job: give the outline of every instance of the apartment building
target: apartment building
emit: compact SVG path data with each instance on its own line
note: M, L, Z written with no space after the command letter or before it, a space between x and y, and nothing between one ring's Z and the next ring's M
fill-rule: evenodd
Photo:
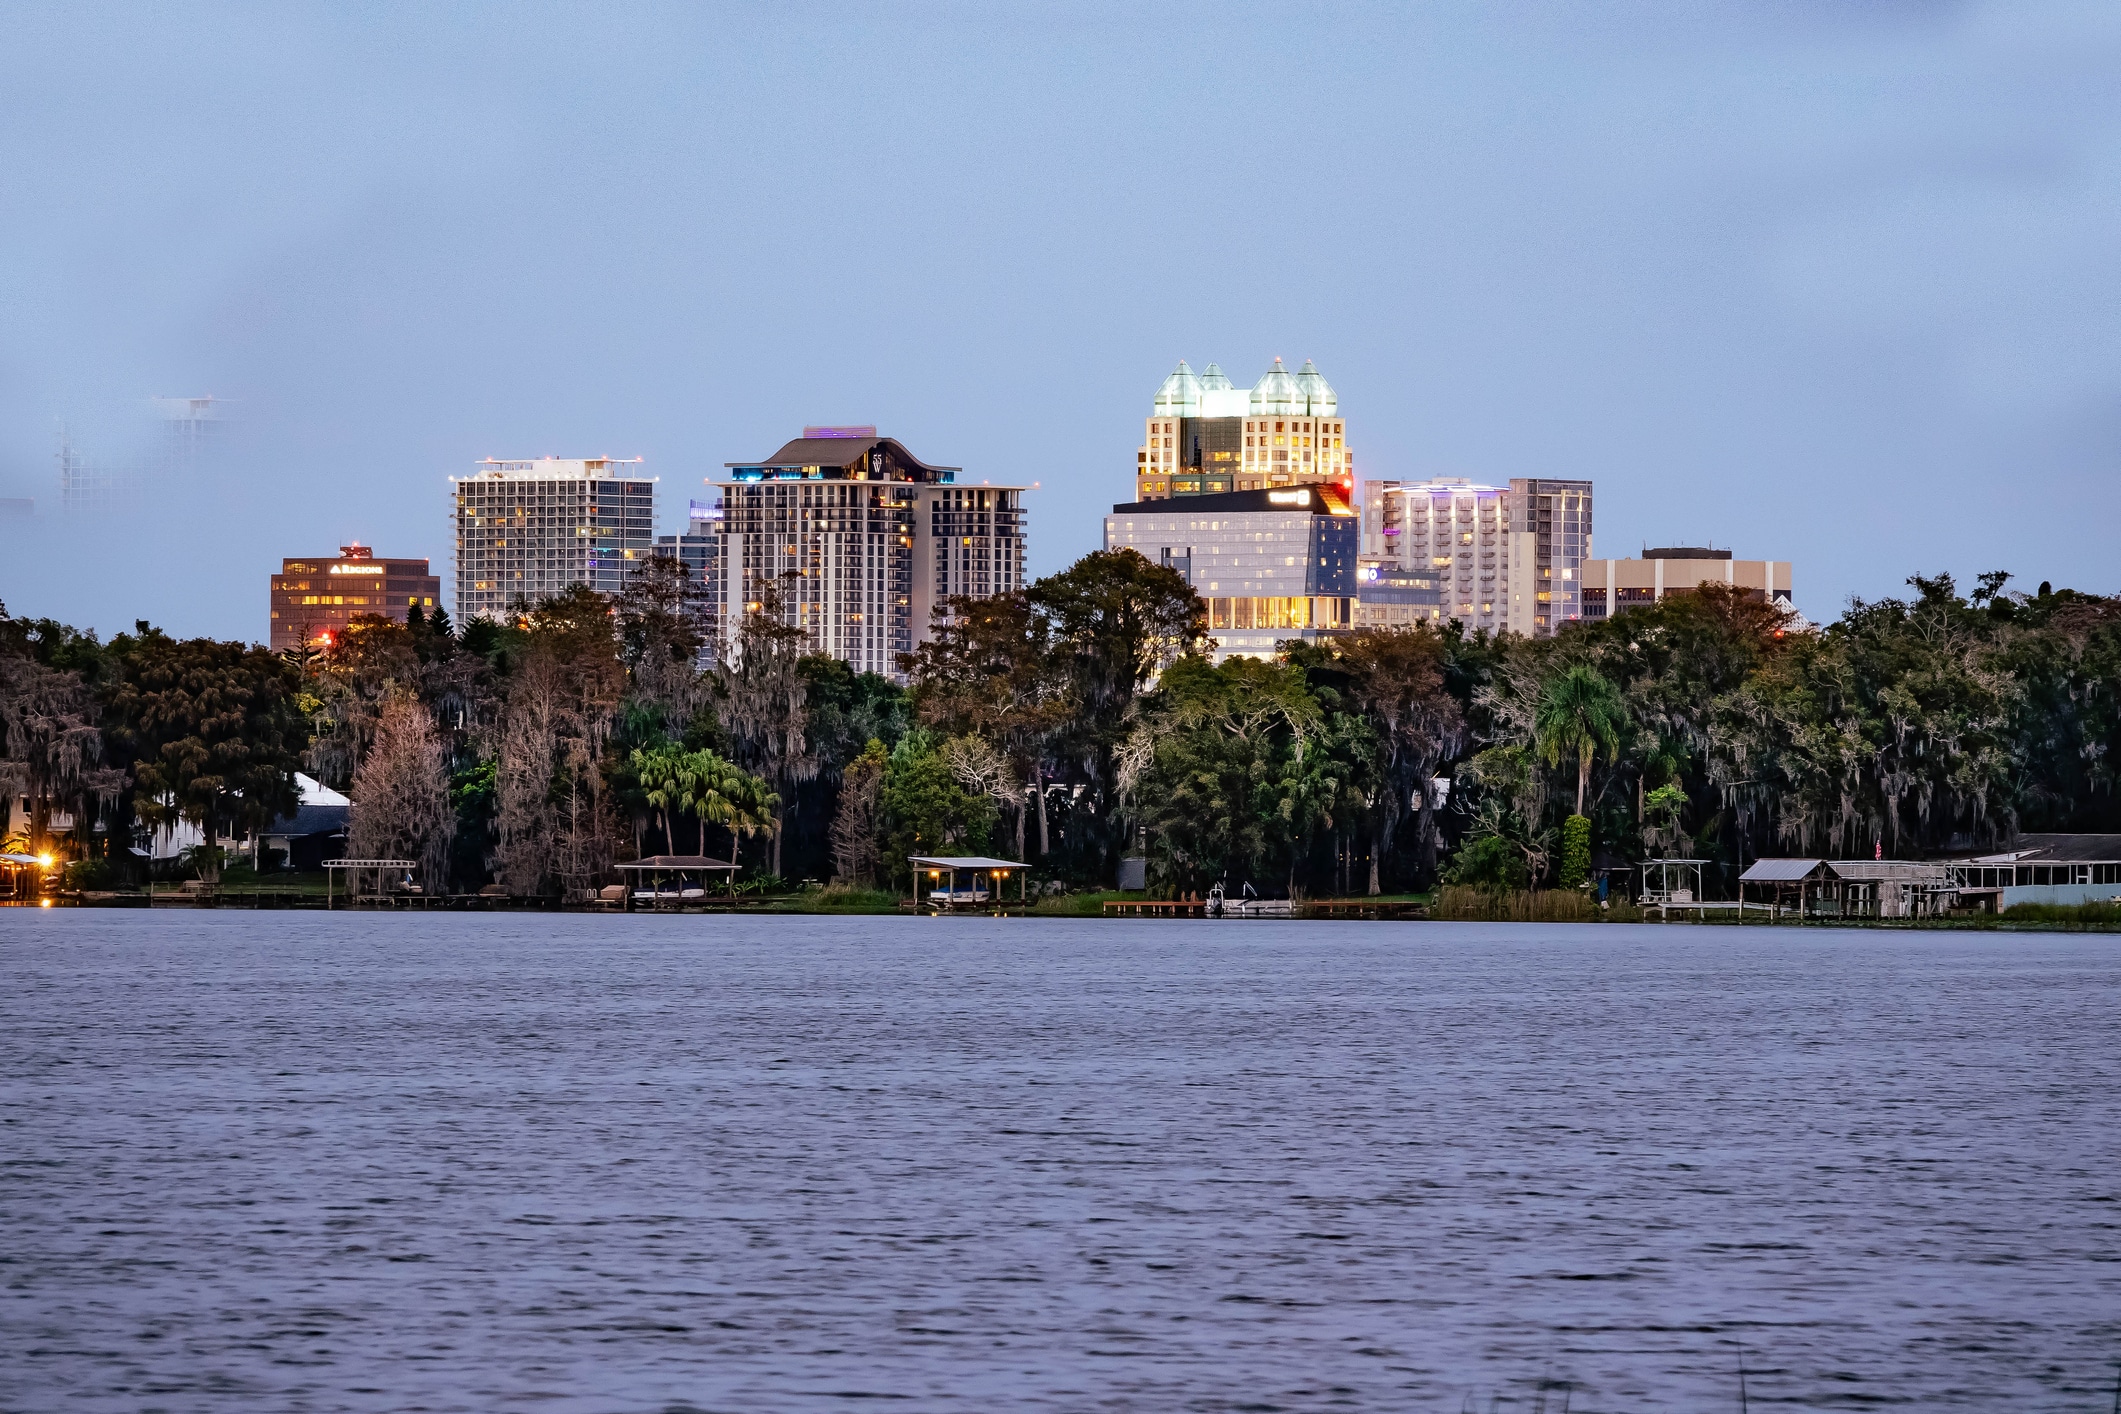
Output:
M1026 542L1023 486L965 481L960 468L926 465L895 440L863 427L811 427L764 460L727 463L728 476L712 483L720 495L718 571L722 623L732 630L744 613L759 611L767 582L776 586L786 619L807 631L818 650L840 658L857 670L903 680L897 658L927 640L936 610L954 596L989 596L1022 588Z
M1469 630L1510 631L1541 638L1581 616L1581 569L1591 550L1593 485L1590 481L1516 478L1501 487L1453 477L1422 481L1371 480L1364 483L1362 519L1363 584L1377 586L1374 613L1358 602L1358 622L1402 623L1418 618L1413 594L1425 588L1419 581L1432 581L1436 599L1429 605L1431 622L1461 621Z
M655 478L637 475L641 460L544 458L530 461L483 460L471 477L453 478L456 615L461 623L480 616L499 618L578 584L615 595L653 551Z

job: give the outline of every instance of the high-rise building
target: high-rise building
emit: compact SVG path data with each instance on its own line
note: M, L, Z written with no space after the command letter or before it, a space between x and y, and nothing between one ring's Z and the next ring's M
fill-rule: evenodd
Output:
M158 459L164 471L185 471L214 451L221 443L226 433L226 402L209 395L197 397L153 397L150 403L160 422L160 444Z
M1506 487L1478 484L1462 478L1438 478L1417 482L1371 480L1364 483L1363 546L1366 567L1396 568L1403 576L1433 577L1438 595L1430 617L1438 623L1456 619L1472 630L1512 631L1531 637L1550 636L1559 625L1581 617L1581 571L1590 554L1592 485L1589 481L1516 478ZM1374 614L1358 609L1361 622L1401 622L1407 614Z
M720 634L722 599L720 570L722 502L690 501L689 528L683 533L658 536L653 551L654 557L675 559L683 565L696 594L692 609L705 644L702 654L712 654Z
M1239 389L1212 363L1198 376L1182 360L1155 395L1143 445L1138 451L1136 499L1141 500L1340 482L1343 498L1353 495L1353 463L1334 391L1309 360L1292 376L1279 358L1252 389Z
M865 427L812 427L764 460L728 463L728 478L714 483L723 503L719 560L723 624L728 632L764 602L766 584L776 585L785 619L808 633L817 650L842 659L858 670L902 679L897 657L927 640L935 609L953 596L990 596L1023 586L1026 531L1020 486L960 482L961 469L924 464L899 443Z
M1362 513L1365 569L1375 566L1380 577L1390 573L1431 579L1435 595L1426 617L1435 624L1457 619L1471 630L1499 631L1508 624L1512 585L1511 536L1517 508L1510 489L1457 478L1436 478L1422 482L1365 481ZM1404 622L1404 615L1359 609L1360 620L1384 625Z
M1645 548L1640 559L1587 560L1582 566L1580 580L1583 618L1598 621L1629 609L1656 603L1670 595L1690 592L1706 582L1738 587L1752 597L1784 605L1792 602L1791 562L1735 560L1731 551L1700 547Z
M1314 640L1351 627L1359 534L1355 512L1330 484L1147 500L1115 506L1105 521L1104 549L1131 549L1182 574L1208 607L1210 637L1216 662L1231 656L1271 657L1282 639Z
M270 585L270 646L277 652L336 640L354 617L377 614L404 623L414 605L431 614L439 606L440 578L430 573L428 559L376 558L371 548L358 543L342 546L339 557L286 558Z
M1564 624L1582 619L1582 567L1592 556L1592 483L1588 480L1532 478L1511 478L1510 487L1517 514L1511 543L1512 579L1509 625L1514 632L1531 637L1548 637Z
M631 474L641 460L546 458L532 461L482 461L473 476L454 478L456 614L461 623L480 616L498 618L580 583L607 595L618 592L653 549L655 479Z

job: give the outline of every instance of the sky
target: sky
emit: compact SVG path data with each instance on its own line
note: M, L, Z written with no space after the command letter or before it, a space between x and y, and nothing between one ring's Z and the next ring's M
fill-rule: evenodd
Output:
M1030 570L1048 574L1100 545L1101 515L1126 498L1153 391L1181 357L1249 384L1275 359L1314 360L1337 390L1359 477L1591 477L1601 555L1682 542L1793 562L1797 604L1816 620L1940 570L2121 593L2121 5L2087 4L1402 5L104 6L12 3L0 10L0 497L33 498L33 513L0 515L0 602L110 634L145 618L179 634L262 640L278 562L359 541L450 573L450 482L483 457L641 456L667 532L724 462L765 456L810 423L868 423L970 479L1030 483ZM65 513L58 503L58 433L109 464L149 466L151 395L226 399L227 437L197 465L155 468L128 513Z

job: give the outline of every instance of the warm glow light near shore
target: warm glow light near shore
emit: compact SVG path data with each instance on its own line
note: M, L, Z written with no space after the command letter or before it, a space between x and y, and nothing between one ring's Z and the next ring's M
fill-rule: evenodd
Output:
M40 900L40 906L44 908L48 908L52 907L52 900L48 898Z

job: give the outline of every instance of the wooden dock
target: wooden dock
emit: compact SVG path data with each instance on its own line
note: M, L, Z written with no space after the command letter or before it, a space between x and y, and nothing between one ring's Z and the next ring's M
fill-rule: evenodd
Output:
M1107 901L1102 905L1105 916L1139 918L1152 917L1175 918L1207 918L1207 904L1201 901L1157 900L1127 900L1123 901Z

